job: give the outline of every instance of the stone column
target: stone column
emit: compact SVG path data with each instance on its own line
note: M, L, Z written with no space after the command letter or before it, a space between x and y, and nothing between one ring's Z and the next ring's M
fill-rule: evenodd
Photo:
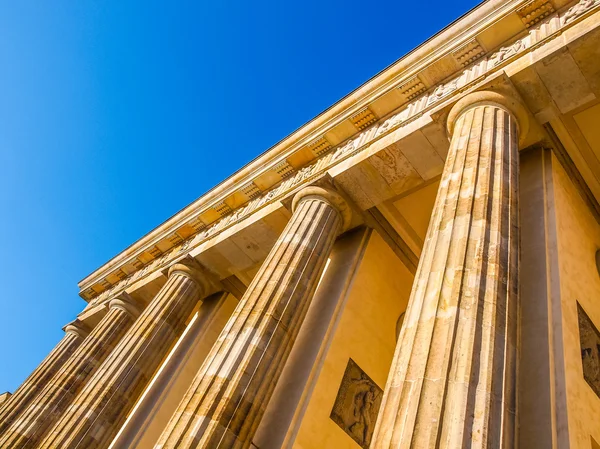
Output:
M349 224L351 211L338 194L316 187L307 187L294 197L292 217L235 310L158 442L156 448L218 448L248 447L259 423L297 335L336 237Z
M4 449L14 449L33 448L43 436L48 428L57 421L71 403L73 399L127 331L139 314L136 305L130 297L124 295L112 300L109 305L109 311L94 328L59 371L45 386L30 406L19 415L0 437L0 447Z
M87 330L83 324L77 320L64 327L65 334L59 343L33 372L6 402L2 407L0 414L0 434L30 405L44 387L57 373L81 343L87 334Z
M457 103L450 112L448 126L452 140L409 303L386 388L371 448L513 448L515 439L516 310L518 295L518 184L519 136L526 135L527 115L523 107L515 100L493 92L476 92L468 95Z
M60 419L54 424L41 442L38 448L71 449L82 449L107 448L115 436L138 398L172 345L184 329L186 322L197 302L214 292L214 288L198 265L192 261L175 265L170 268L168 281L141 314L114 349L96 371Z

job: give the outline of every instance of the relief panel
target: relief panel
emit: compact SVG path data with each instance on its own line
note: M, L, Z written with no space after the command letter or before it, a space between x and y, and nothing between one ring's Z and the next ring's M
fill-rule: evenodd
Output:
M330 417L337 424L355 441L364 449L368 449L370 444L382 398L383 391L353 360L349 359Z
M579 329L583 370L584 378L599 398L600 396L600 333L581 306L577 303L578 311Z

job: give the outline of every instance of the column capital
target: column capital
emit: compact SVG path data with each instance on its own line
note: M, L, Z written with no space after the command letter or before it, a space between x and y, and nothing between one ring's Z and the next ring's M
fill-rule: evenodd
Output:
M175 273L183 275L195 281L200 287L202 291L202 297L206 296L212 292L216 291L214 282L211 275L194 259L191 257L186 257L168 268L168 277L171 277Z
M295 341L331 252L344 221L350 225L351 209L339 194L320 187L301 188L292 201L292 216L274 245L222 331L221 335L205 359L210 369L200 369L155 446L165 449L202 449L212 448L229 449L252 446L255 432L259 425L289 356L289 350Z
M109 302L109 308L117 308L124 311L132 316L134 319L138 317L140 313L140 307L136 300L134 300L127 292L122 292L114 298Z
M452 136L456 122L463 113L475 107L487 105L494 105L503 109L510 113L517 123L519 138L521 144L526 136L529 128L529 114L526 108L520 100L511 95L494 91L486 91L488 90L469 93L458 101L451 109L447 121L447 129L450 136Z
M77 318L63 327L63 331L66 333L71 333L82 338L83 339L89 334L90 330L83 322L78 319Z
M352 219L352 210L344 198L337 192L317 186L308 186L296 193L292 202L292 212L294 212L302 201L309 199L317 199L327 203L338 211L342 219L343 223L340 232L341 233L345 232L349 227Z

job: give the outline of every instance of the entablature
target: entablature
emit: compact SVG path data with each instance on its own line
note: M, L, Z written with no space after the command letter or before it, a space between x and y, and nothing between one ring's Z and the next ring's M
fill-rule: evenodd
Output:
M567 6L565 1L537 1L492 1L486 2L419 48L384 71L353 93L281 142L236 174L177 214L80 282L81 296L95 306L133 285L144 278L162 270L191 251L198 252L201 247L225 231L251 223L250 216L265 216L274 211L282 215L281 200L301 185L309 183L327 173L339 172L358 153L386 147L388 141L400 139L431 123L431 113L504 70L508 66L553 39L595 11L600 4L600 0L582 0ZM443 141L444 135L438 129L436 138Z

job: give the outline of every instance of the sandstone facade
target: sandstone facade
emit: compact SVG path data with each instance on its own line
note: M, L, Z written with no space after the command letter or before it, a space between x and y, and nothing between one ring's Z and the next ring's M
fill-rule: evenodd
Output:
M14 394L0 395L0 448L257 448L592 448L600 447L600 125L600 0L488 0L403 58L82 280L79 292L89 305L65 328L65 337Z

